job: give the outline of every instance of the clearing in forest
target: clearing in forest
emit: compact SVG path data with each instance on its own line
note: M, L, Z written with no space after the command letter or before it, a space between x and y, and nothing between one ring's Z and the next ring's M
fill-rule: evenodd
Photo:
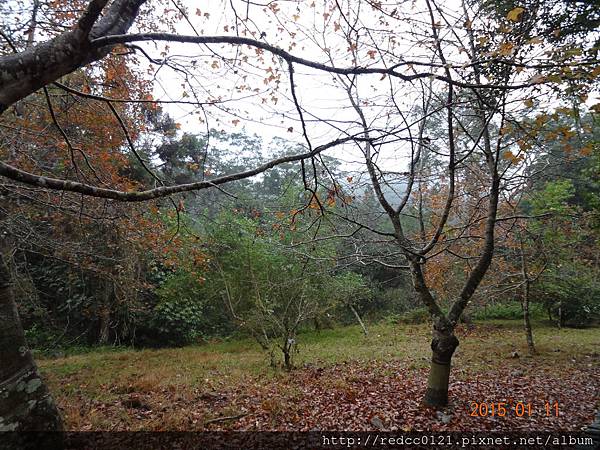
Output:
M368 338L362 335L359 327L348 327L301 334L295 370L289 372L268 367L268 358L253 341L243 340L208 344L174 349L101 351L62 358L41 360L40 365L64 415L67 429L74 430L364 430L442 431L577 430L589 424L600 403L600 328L559 330L539 323L535 328L539 356L527 357L520 321L500 321L460 328L460 336L470 335L461 344L453 361L449 406L438 412L420 405L426 386L428 360L429 326L380 324L372 327Z

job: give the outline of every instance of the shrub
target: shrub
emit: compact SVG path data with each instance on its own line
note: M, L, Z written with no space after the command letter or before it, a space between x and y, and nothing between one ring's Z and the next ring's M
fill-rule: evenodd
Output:
M402 286L392 288L380 289L377 293L376 291L374 308L375 312L386 311L395 315L400 315L417 307L419 307L419 302L415 297L414 289L410 286Z
M203 335L203 331L207 325L207 319L204 314L205 304L202 293L202 286L199 280L187 272L181 271L168 275L156 292L156 304L152 307L145 319L141 321L142 325L140 332L141 336L140 342L147 345L156 345L160 346L169 345L184 345L195 341Z
M430 321L430 315L427 309L423 307L419 307L406 312L405 313L392 315L387 318L388 322L396 324L417 324L426 323Z
M543 302L551 319L556 319L562 326L581 327L596 325L600 320L600 283L597 278L597 274L593 273L588 267L574 264L569 265L565 265L548 272L536 290L536 294Z
M57 343L61 338L61 334L54 330L42 326L39 324L35 323L25 330L25 335L28 346L31 348L37 349L43 352L47 352L55 349Z
M159 343L163 345L184 345L193 342L202 336L204 315L203 314L203 307L198 302L188 298L181 298L179 299L169 299L161 302L154 308L150 322L150 328L156 333Z
M523 312L521 304L518 302L506 302L489 305L472 310L470 315L472 319L477 320L520 320L523 316ZM541 304L537 303L531 303L529 309L531 318L538 318L543 316L543 308Z

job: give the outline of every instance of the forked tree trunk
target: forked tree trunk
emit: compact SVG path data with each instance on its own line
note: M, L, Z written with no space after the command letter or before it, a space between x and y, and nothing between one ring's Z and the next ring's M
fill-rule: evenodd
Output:
M19 318L11 283L10 274L0 253L0 431L55 431L63 429L62 420L55 404L39 374L25 340L24 332Z
M432 354L431 366L428 380L428 384L424 399L424 403L429 406L436 407L442 407L448 405L448 393L451 364L451 360L454 353L459 344L459 342L452 329L439 329L434 324L433 337L431 344Z

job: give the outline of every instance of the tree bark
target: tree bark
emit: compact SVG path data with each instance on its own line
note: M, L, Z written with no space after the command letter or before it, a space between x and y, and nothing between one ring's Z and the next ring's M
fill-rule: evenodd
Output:
M449 321L442 311L426 285L420 263L414 259L410 264L413 285L422 303L426 305L433 320L432 339L431 345L432 357L427 389L423 400L424 404L434 407L441 407L448 404L448 392L451 361L454 352L460 343L454 334L455 322Z
M39 373L25 339L24 332L19 318L12 288L10 273L0 253L0 431L59 431L63 429L62 421L57 407Z
M562 330L563 324L562 303L562 300L559 301L558 316L558 322L557 322L559 331L561 328Z
M21 52L0 57L0 114L6 110L9 106L53 81L107 55L112 47L96 48L90 44L93 39L127 32L137 16L139 8L146 0L115 0L99 19L107 1L93 0L88 4L88 8L74 29L65 32L50 40L28 48Z
M285 348L283 352L284 354L284 365L285 369L289 371L292 368L291 359L289 348Z
M439 323L434 324L433 337L431 344L432 354L431 367L428 380L428 384L424 399L424 403L429 406L436 407L442 407L448 405L448 390L452 356L459 344L458 338L454 335L453 328L446 325L442 325Z

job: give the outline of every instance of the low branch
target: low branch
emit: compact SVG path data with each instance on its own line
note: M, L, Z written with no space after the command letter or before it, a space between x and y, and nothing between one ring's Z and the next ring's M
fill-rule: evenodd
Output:
M112 189L102 188L79 182L59 179L33 174L17 168L4 162L0 162L0 175L10 179L30 185L54 190L74 192L89 196L129 202L139 202L168 196L177 193L206 189L230 182L252 177L276 166L285 163L303 160L314 156L328 149L346 142L360 140L360 137L348 137L335 140L323 145L315 147L312 151L300 154L287 156L275 159L249 170L223 176L208 180L170 186L164 186L142 191L123 191Z

